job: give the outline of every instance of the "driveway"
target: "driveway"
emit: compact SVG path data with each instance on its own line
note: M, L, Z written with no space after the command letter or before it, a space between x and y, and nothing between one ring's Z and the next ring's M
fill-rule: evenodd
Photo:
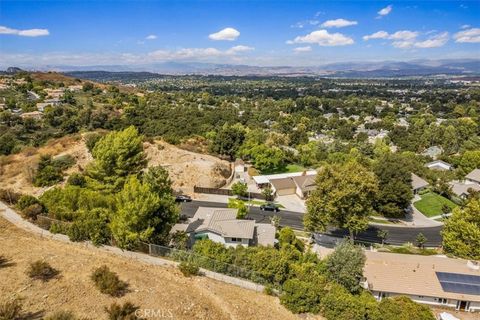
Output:
M306 211L305 201L301 199L296 195L286 195L282 196L277 196L276 201L278 203L284 206L286 210L291 211L303 213Z

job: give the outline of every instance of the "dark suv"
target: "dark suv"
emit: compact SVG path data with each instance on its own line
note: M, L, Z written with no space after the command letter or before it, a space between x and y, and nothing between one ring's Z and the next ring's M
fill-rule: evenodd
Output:
M192 200L192 198L190 196L186 195L177 195L175 199L176 202L191 202Z
M279 212L280 210L276 204L272 203L261 204L260 209L263 211L268 211Z

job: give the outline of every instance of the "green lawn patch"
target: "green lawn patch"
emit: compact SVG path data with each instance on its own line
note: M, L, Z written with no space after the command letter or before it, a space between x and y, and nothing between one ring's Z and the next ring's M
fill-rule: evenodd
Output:
M302 172L306 170L306 168L301 165L297 164L289 164L284 167L278 170L270 171L262 171L261 174L274 174L285 173Z
M431 217L443 214L442 209L443 205L447 205L452 211L457 205L448 199L444 197L433 192L429 192L421 195L421 200L414 203L415 208L416 208L423 214L428 217Z
M238 199L244 202L247 206L250 205L255 205L259 206L263 204L267 204L267 202L262 200L253 200L247 201L249 200ZM284 206L278 203L275 203L275 205L279 208L285 208ZM238 198L229 198L232 199L236 199Z

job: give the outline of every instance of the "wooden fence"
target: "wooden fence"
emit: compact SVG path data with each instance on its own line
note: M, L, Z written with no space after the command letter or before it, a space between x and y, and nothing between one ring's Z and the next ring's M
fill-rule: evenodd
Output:
M227 189L211 188L194 186L194 193L214 194L221 195L230 196L234 196L233 190ZM265 196L261 193L250 192L249 194L250 198L265 200ZM247 197L243 197L244 199L248 199L248 195Z

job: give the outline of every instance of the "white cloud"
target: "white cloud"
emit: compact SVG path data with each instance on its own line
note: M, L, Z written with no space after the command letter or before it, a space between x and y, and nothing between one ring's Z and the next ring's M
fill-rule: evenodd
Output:
M0 34L5 34L22 36L31 37L44 36L49 35L49 31L46 29L29 29L21 30L9 28L4 26L0 26Z
M367 41L373 39L387 39L389 35L387 32L383 31L379 31L369 35L363 36L363 40Z
M426 39L422 40L418 40L419 32L415 31L406 30L403 30L390 34L384 31L379 31L372 34L364 36L363 40L367 41L373 39L384 39L393 40L391 44L394 47L404 49L415 47L418 48L433 48L440 47L444 45L448 42L449 36L449 32L444 32L436 34ZM431 34L433 32L428 32L423 35L425 36Z
M184 60L188 59L197 60L204 60L210 58L230 57L234 57L241 53L244 53L255 49L252 47L241 45L230 47L232 48L223 51L215 48L183 48L175 51L165 50L159 50L151 52L147 55L155 60Z
M338 28L345 27L355 25L359 24L358 23L357 21L352 21L344 19L340 18L342 19L329 20L324 22L321 26L327 28L333 28L331 27Z
M153 40L157 39L157 36L153 34L149 35L144 39L149 40Z
M433 48L440 47L444 45L448 42L449 37L449 33L448 32L445 32L438 34L426 40L417 42L413 45L416 47L419 48Z
M461 43L480 43L480 28L471 28L458 32L453 36L456 42Z
M226 51L227 54L235 54L244 52L253 51L254 49L255 48L243 45L239 45L231 48Z
M210 34L209 37L212 40L217 40L215 41L222 40L231 41L235 40L240 36L240 32L233 28L228 27L224 29L215 33Z
M301 47L297 47L292 50L296 53L301 53L308 52L312 51L312 50L311 46L305 46Z
M472 27L470 25L466 24L465 24L461 26L461 29L466 29Z
M320 46L338 46L349 45L354 43L353 39L343 34L339 33L330 33L326 30L318 30L310 33L304 36L298 36L293 40L287 41L287 44L302 43L308 43L317 44Z
M415 39L418 35L418 32L415 31L403 30L402 31L398 31L388 36L390 37L387 38L394 40L411 40Z
M381 17L385 16L389 14L390 14L390 11L391 13L393 6L391 5L386 6L388 7L383 8L379 11L377 12L380 18Z
M414 41L408 40L403 40L399 41L396 41L392 42L392 46L396 48L404 49L411 48L415 43Z

